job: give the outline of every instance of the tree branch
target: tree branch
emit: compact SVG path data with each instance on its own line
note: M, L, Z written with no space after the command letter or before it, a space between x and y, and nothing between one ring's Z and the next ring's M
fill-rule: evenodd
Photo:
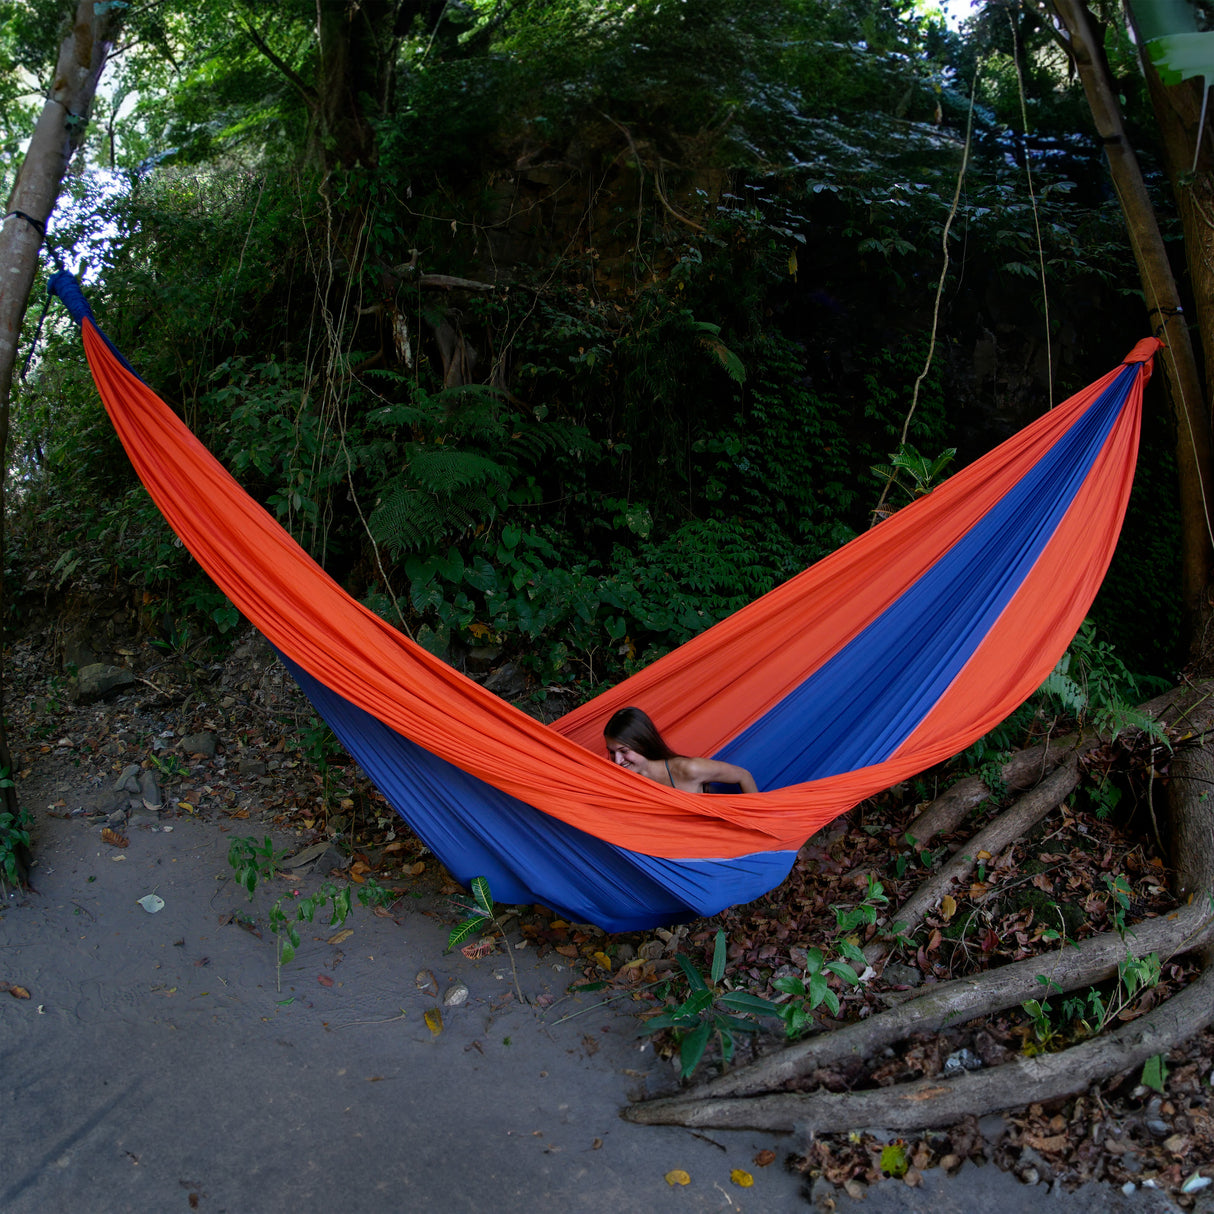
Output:
M310 107L314 107L319 101L317 90L310 85L288 64L272 50L256 28L238 16L237 20L257 49L272 65L276 67L297 90Z

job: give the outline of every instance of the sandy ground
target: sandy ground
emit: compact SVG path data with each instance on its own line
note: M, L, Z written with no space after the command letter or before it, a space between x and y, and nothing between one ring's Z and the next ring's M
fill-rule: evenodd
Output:
M1072 1196L1025 1185L992 1167L928 1173L920 1190L890 1181L858 1201L820 1182L812 1192L783 1162L799 1145L794 1136L641 1127L620 1120L619 1110L636 1097L671 1089L672 1071L639 1036L626 999L604 1006L601 994L567 994L575 975L529 949L515 950L526 1007L518 1004L504 953L473 960L443 951L455 913L435 895L403 899L386 918L356 906L339 941L326 921L304 930L300 951L279 975L265 913L278 892L316 887L317 877L260 888L252 903L233 881L224 824L182 817L131 828L125 848L103 842L96 822L39 815L33 890L9 895L0 908L0 980L30 995L0 994L0 1210L5 1214L158 1214L195 1209L213 1214L306 1214L319 1210L475 1212L620 1211L957 1211L1171 1211L1163 1194L1092 1187ZM452 982L467 985L467 1003L444 1007L442 997ZM416 984L422 970L433 973L438 994ZM137 901L152 893L164 906L151 914ZM261 936L241 927L240 916L252 916ZM686 1172L688 1185L667 1183L674 1170ZM425 1021L437 1010L443 1018L438 1034Z

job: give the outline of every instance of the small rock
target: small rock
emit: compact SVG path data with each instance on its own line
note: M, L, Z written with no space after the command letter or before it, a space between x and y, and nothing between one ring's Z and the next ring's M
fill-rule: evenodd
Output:
M1023 1183L1030 1186L1038 1184L1040 1179L1039 1173L1035 1167L1031 1166L1019 1171L1019 1177Z
M887 983L893 986L918 987L922 982L923 978L921 973L917 968L899 963L890 963L885 966L882 976Z
M952 1075L981 1068L983 1064L980 1058L967 1048L963 1048L946 1057L943 1066L943 1072L947 1075Z
M483 673L489 671L500 656L501 652L500 647L488 646L478 646L469 650L467 656L467 669L474 673Z
M136 676L128 669L115 667L105 663L94 663L80 668L75 683L75 698L78 703L84 705L98 702L117 692L134 685L137 681Z
M186 735L181 741L181 748L187 754L196 754L209 758L214 757L217 752L219 741L218 735L212 731L202 731Z
M116 780L113 787L115 792L123 792L137 794L141 792L139 778L142 770L139 764L130 764L124 768Z
M1162 1139L1168 1137L1171 1131L1170 1126L1163 1119L1153 1118L1145 1121L1145 1126L1150 1133L1154 1136Z
M162 795L157 776L154 771L148 769L141 772L138 781L140 793L144 807L148 810L158 812L162 802Z
M455 980L448 987L443 996L443 1004L450 1007L460 1006L467 1002L469 995L469 988L461 981Z
M508 699L522 695L527 689L526 675L513 663L507 662L490 674L484 681L484 687L500 697Z
M238 772L243 775L256 776L265 776L268 770L265 761L258 759L242 759L238 765Z

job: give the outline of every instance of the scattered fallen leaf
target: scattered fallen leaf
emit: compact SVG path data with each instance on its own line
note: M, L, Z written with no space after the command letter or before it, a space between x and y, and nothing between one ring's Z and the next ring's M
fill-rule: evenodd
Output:
M946 920L950 920L956 912L957 906L956 900L950 895L946 894L941 901L941 912Z
M466 945L460 950L463 955L472 960L481 959L494 951L494 941L487 939L482 940Z
M8 993L13 997L19 999L28 999L31 997L29 991L25 988L21 986L4 982L0 982L0 991L4 991Z
M691 1179L688 1173L681 1169L675 1169L670 1171L665 1174L665 1179L668 1185L672 1186L679 1185L685 1186L690 1184Z
M316 979L320 985L327 987L331 987L335 984L333 978L324 974L319 974Z
M424 1016L424 1020L433 1035L439 1035L443 1030L443 1021L441 1009L437 1008L426 1009Z
M336 945L341 943L348 939L354 934L352 929L343 929L327 939L327 944Z
M777 1156L775 1151L769 1149L765 1149L758 1152L755 1156L753 1161L756 1166L761 1167L766 1167L775 1162Z
M608 972L612 970L612 963L611 959L605 952L599 951L595 951L592 955L594 959L600 967Z
M905 1176L909 1168L909 1161L905 1144L900 1140L882 1147L879 1165L882 1173L897 1178Z
M147 913L152 914L158 913L165 905L164 900L157 895L153 893L144 896L136 901Z
M104 827L101 832L101 837L102 841L113 846L121 848L126 848L129 844L129 838L108 827Z
M748 1188L754 1185L754 1177L748 1172L742 1169L736 1168L731 1171L730 1177L731 1182L740 1187Z

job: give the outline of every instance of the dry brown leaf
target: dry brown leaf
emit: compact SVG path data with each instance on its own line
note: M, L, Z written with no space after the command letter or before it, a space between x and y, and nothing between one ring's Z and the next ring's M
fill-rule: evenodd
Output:
M354 934L352 929L343 929L327 939L327 944L336 945L341 943L348 939Z
M320 985L327 987L331 987L335 984L333 978L324 974L317 975L317 980Z
M19 999L30 999L30 992L22 986L6 983L0 983L0 990L6 991L13 997Z
M774 1151L769 1149L765 1149L758 1152L753 1159L753 1163L759 1167L766 1167L775 1161L777 1157Z
M1023 1138L1023 1142L1039 1152L1056 1152L1066 1149L1068 1142L1068 1137L1065 1133L1056 1135L1039 1135L1026 1133Z
M104 827L101 832L101 838L103 842L119 848L125 848L129 846L129 838L126 836L108 827Z

